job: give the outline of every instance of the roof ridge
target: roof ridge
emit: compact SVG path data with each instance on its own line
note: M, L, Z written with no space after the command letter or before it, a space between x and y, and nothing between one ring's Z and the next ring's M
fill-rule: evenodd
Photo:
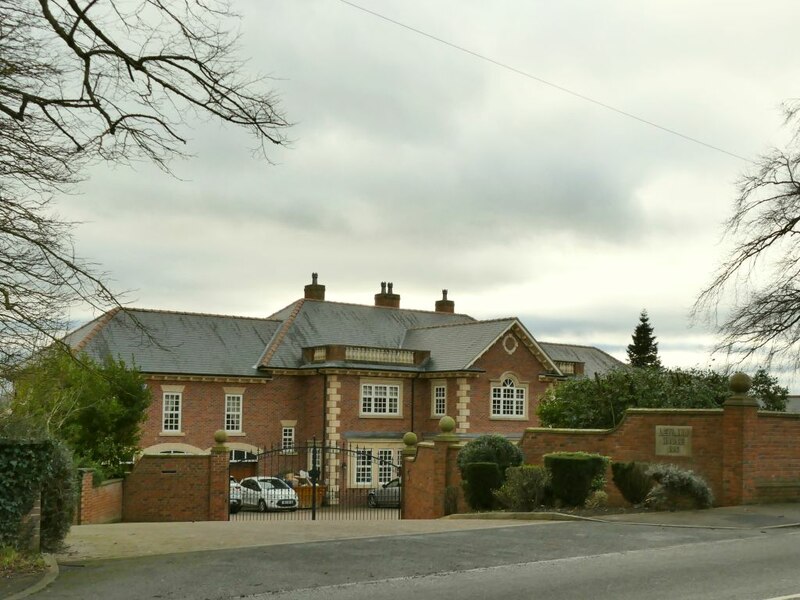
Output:
M599 350L601 349L594 346L583 344L568 343L560 342L551 342L540 340L539 339L539 343L543 343L547 344L556 345L576 347L595 349Z
M457 323L450 323L435 325L408 328L407 331L412 331L434 329L472 325L476 325L488 323L492 323L506 321L518 321L517 317L508 317L506 318L501 318L481 320L475 319L472 321ZM470 315L462 315L466 317Z
M266 348L261 358L257 364L257 367L266 367L269 363L291 327L307 299L299 299L288 318L283 321L283 324L275 334L272 341Z
M173 314L177 314L195 316L218 317L225 318L254 320L280 322L280 319L274 319L270 317L254 317L250 316L226 314L176 310L140 308L121 308L126 312L143 312L150 313Z
M119 312L124 309L120 306L115 306L115 307L95 319L96 323L89 331L80 342L77 343L73 349L76 353L82 351L99 331Z
M448 313L439 311L413 308L398 308L386 306L378 306L366 304L360 304L353 302L347 302L326 300L308 299L302 299L310 302L324 304L332 304L361 307L372 309L395 310L424 313L428 314L449 315L459 316L473 318L472 316L465 313ZM280 310L285 310L285 308Z

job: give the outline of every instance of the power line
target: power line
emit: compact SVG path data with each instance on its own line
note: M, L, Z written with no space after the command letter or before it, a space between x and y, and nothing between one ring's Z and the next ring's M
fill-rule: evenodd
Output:
M639 122L694 143L744 161L749 162L749 159L737 154L654 122L560 85L551 82L515 67L438 37L347 0L338 0L342 3L412 32L489 63L553 88L557 90Z

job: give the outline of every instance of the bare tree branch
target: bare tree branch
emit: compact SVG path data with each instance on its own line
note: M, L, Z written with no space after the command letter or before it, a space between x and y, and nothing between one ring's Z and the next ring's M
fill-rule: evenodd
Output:
M705 314L713 317L721 337L716 349L741 360L757 356L768 364L774 360L800 367L800 229L800 99L784 103L786 123L795 130L786 150L774 149L757 160L752 169L740 179L733 214L726 223L726 234L734 240L734 248L718 270L713 280L700 294L692 311L695 318Z
M226 0L0 0L0 366L19 359L41 345L58 339L68 326L69 309L81 302L102 311L120 304L99 270L75 255L70 232L73 224L64 222L53 213L51 202L54 192L68 192L80 181L87 165L97 161L123 163L145 158L168 172L170 158L183 155L187 136L185 130L193 116L209 116L249 131L266 160L268 146L285 143L284 131L289 127L274 98L260 79L243 77L242 62L236 58L236 37L224 28L236 18Z

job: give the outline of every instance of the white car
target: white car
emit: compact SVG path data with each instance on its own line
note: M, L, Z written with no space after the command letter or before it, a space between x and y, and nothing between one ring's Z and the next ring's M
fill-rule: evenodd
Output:
M237 514L242 507L242 487L231 475L229 485L229 510L231 514Z
M249 477L241 480L242 508L257 508L260 512L287 510L296 510L299 505L298 497L295 491L284 481L276 477Z

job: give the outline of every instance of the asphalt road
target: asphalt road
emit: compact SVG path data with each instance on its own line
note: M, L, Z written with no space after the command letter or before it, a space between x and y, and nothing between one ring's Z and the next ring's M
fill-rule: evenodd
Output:
M687 529L614 523L564 522L482 530L298 544L91 562L72 567L61 564L61 575L51 587L31 597L36 600L101 598L109 600L177 599L210 600L241 598L264 600L278 598L335 600L339 598L380 600L387 598L558 598L631 598L768 599L800 594L800 532L796 529L752 530Z

